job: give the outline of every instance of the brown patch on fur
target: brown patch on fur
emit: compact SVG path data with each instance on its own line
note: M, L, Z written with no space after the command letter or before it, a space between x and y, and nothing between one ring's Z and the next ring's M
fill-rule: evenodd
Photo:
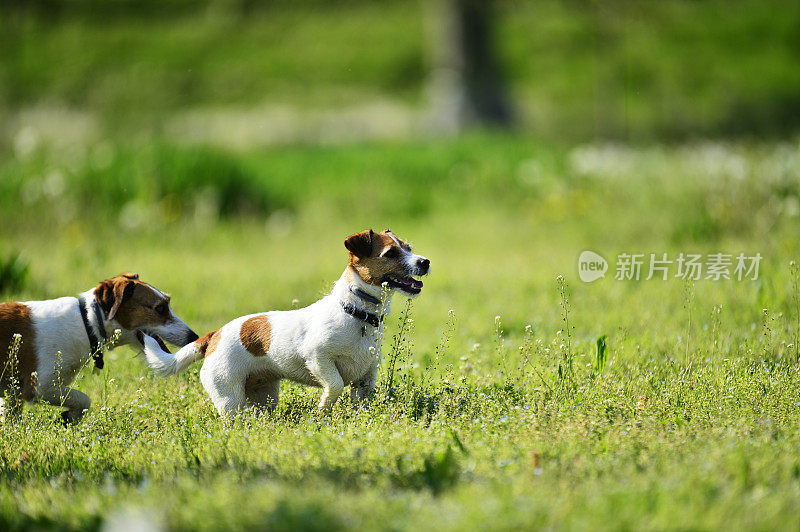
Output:
M371 255L373 247L373 240L376 234L370 229L350 236L345 240L344 245L352 255L362 258L368 257Z
M197 340L195 342L198 347L200 353L205 357L211 355L216 348L220 340L219 336L218 331L212 331L206 334Z
M349 267L367 284L379 286L385 280L386 276L393 274L406 275L406 269L401 260L401 252L394 257L382 256L389 248L398 247L391 235L391 231L387 230L381 233L374 233L370 230L352 235L344 242L350 253ZM403 249L410 251L410 246L395 235ZM368 236L370 244L369 248L364 247ZM351 247L355 248L358 253L354 252Z
M29 401L34 398L36 385L31 373L37 370L37 360L35 348L35 335L30 314L30 308L23 304L14 302L0 304L0 375L0 392L4 392L9 389L13 378L19 384L23 399ZM15 361L9 360L8 353L14 334L21 334L22 342Z
M171 311L169 307L170 297L162 294L150 285L140 280L137 274L129 273L124 273L99 283L95 290L95 297L106 314L108 319L114 319L125 329L130 330L145 326L164 325L171 317Z
M250 318L242 324L240 332L240 340L242 344L249 352L255 356L263 356L267 354L271 343L271 325L268 316L265 314Z

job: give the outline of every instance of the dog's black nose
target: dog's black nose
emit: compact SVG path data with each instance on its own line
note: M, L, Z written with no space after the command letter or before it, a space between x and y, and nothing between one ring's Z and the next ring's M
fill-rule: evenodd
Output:
M429 268L430 264L430 260L426 258L422 258L417 260L417 264L418 268L424 272L427 272Z

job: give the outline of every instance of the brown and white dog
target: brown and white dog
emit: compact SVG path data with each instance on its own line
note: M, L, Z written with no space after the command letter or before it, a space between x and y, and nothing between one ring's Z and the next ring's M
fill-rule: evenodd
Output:
M89 360L97 349L118 328L121 332L117 345L129 344L139 349L136 331L144 331L179 346L183 346L197 339L198 335L173 313L170 307L170 296L140 280L138 274L124 273L100 283L77 297L63 297L54 300L0 303L0 397L16 388L24 400L31 402L42 401L52 405L67 407L61 416L67 424L80 419L88 409L91 401L86 394L68 387L78 372ZM14 361L9 359L8 353L15 334L21 335L21 344ZM6 409L3 403L3 416Z
M145 356L150 367L162 376L182 372L194 361L205 358L200 374L202 383L222 417L232 416L248 408L271 410L277 403L281 378L322 388L323 392L319 405L320 410L329 410L341 394L345 385L351 385L351 398L355 406L374 389L380 360L380 340L383 329L383 317L389 310L389 295L398 290L411 298L420 293L423 283L411 277L428 274L430 267L429 259L412 253L411 247L388 230L378 234L370 230L352 235L344 241L349 254L349 263L329 294L307 307L290 311L274 311L243 316L206 335L172 355L164 350L155 339L143 336ZM382 297L385 287L388 297Z

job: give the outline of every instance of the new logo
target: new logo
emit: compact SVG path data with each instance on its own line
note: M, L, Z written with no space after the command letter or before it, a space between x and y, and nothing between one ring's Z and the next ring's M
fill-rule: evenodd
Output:
M578 262L578 271L580 279L584 282L592 282L604 276L608 269L608 263L602 256L592 251L586 250L580 254Z

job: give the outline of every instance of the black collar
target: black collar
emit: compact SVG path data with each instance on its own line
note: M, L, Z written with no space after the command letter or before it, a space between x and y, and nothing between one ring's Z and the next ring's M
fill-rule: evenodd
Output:
M350 290L353 294L370 303L377 305L381 305L381 300L354 286L350 285Z
M378 327L384 316L379 316L375 314L367 312L354 306L353 304L340 301L340 303L345 313L350 315L375 327Z
M95 315L95 318L98 324L98 329L100 333L101 339L98 339L89 321L86 308L86 301L82 295L78 297L79 310L90 344L90 353L97 369L103 369L104 365L103 355L101 341L105 342L107 338L106 332L104 326L104 321L102 312L96 299L92 299L92 309Z

